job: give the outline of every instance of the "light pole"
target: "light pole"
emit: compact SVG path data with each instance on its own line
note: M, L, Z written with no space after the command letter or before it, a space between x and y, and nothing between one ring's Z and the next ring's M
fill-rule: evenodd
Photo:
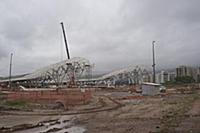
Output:
M12 68L12 61L13 53L11 53L10 58L10 63L9 76L9 87L11 90L12 86L11 80Z
M153 83L155 83L155 75L156 77L155 72L155 64L156 66L155 61L155 52L154 47L155 41L152 41L152 45L153 59L153 66L152 64L153 70Z

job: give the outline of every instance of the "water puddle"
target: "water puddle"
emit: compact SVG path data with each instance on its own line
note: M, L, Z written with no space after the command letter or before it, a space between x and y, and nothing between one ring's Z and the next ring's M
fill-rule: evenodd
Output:
M16 133L83 133L87 130L85 128L73 125L73 121L78 118L71 116L61 116L59 119L55 120L50 120L46 122L42 122L43 126L34 128L21 131L13 132Z

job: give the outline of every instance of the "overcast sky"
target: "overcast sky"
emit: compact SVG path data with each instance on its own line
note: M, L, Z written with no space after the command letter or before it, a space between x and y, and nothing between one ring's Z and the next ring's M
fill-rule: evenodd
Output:
M95 64L95 70L100 71L110 71L133 65L145 65L150 68L152 63L152 48L151 44L154 39L156 42L156 56L157 68L172 68L178 65L199 65L200 61L199 57L200 53L200 0L0 0L0 76L4 76L8 75L9 65L9 57L11 52L14 52L13 63L13 74L19 74L26 73L47 65L58 62L67 57L66 56L60 23L62 21L64 22L67 34L71 57L85 57Z

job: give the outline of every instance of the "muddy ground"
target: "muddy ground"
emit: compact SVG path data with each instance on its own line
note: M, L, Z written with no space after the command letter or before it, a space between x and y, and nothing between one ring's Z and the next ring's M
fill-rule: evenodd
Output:
M80 107L74 107L72 112L79 109L74 115L67 115L67 110L64 115L60 114L54 115L37 115L37 113L33 115L29 114L23 115L23 111L17 115L12 112L11 114L3 112L0 117L0 132L30 133L97 133L200 133L200 90L196 90L189 93L179 93L175 91L172 93L164 93L163 95L155 96L135 97L134 96L139 94L131 94L133 96L131 99L130 97L130 93L126 92L121 92L112 90L114 91L100 91L94 92L94 96L96 99L100 98L104 100L97 104L99 106L95 107L93 103L91 108L88 107L88 105ZM18 128L18 130L10 130L14 127L19 126L25 124L29 124L28 129L24 128ZM128 99L125 97L129 97ZM118 102L120 105L119 107Z

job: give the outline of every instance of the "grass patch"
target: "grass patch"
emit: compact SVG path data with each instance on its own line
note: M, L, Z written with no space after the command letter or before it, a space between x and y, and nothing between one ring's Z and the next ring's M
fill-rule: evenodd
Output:
M5 101L3 105L9 107L20 109L27 107L27 103L24 101Z

